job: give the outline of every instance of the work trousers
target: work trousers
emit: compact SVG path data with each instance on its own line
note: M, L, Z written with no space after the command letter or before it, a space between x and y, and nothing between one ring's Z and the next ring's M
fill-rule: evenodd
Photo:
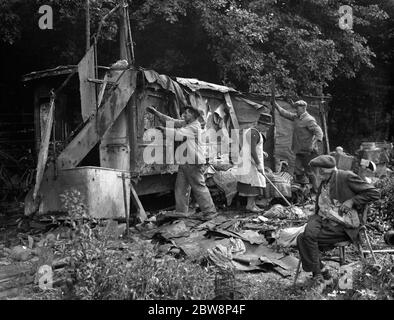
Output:
M179 165L175 187L176 212L188 213L190 195L191 189L195 199L200 208L203 213L212 213L217 212L208 188L206 185L204 175L204 165L200 164L182 164L184 165Z
M346 233L344 227L338 224L334 225L331 221L322 219L319 215L315 214L310 217L303 233L300 234L297 238L297 245L300 255L302 264L304 271L316 274L321 273L321 268L320 251L326 251L334 248L334 244L345 241L350 241L350 239Z
M311 160L319 155L316 151L313 151L309 153L298 153L296 154L295 163L295 172L296 180L300 180L304 178L306 174L309 179L311 184L312 183L314 182L310 179L313 179L312 168L308 165Z

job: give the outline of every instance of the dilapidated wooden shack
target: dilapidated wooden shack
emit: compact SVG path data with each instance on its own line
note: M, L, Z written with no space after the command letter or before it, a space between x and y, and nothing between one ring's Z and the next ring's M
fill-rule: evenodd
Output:
M143 195L173 191L178 164L166 160L162 163L150 163L142 156L147 147L155 144L144 133L160 124L145 110L149 106L154 106L160 111L174 118L180 118L186 104L191 104L202 111L205 129L212 129L216 139L206 139L206 149L213 150L209 161L224 157L230 163L236 163L237 152L230 153L229 149L234 145L238 148L243 129L250 127L257 119L261 112L273 113L270 103L271 96L242 93L232 88L195 79L173 77L135 66L132 36L126 6L118 6L110 11L122 10L120 22L120 60L110 66L98 66L98 41L104 17L101 22L92 44L78 65L61 66L53 69L29 73L22 78L33 101L37 162L36 183L25 199L25 214L66 211L61 196L72 190L76 190L90 214L99 218L126 217L135 210L142 220L145 211L138 197ZM269 133L265 148L270 156L266 164L274 170L279 160L287 160L291 168L295 159L291 152L292 132L292 123L276 115L275 125ZM324 128L327 97L304 97L310 104L310 111ZM286 109L291 107L280 97L275 97ZM165 154L176 152L164 144ZM223 150L223 139L229 140L229 146ZM237 135L233 129L240 129Z
M68 66L27 74L23 79L28 85L34 98L36 144L39 155L43 148L49 152L48 168L44 169L43 159L38 159L38 171L42 170L42 178L38 175L35 191L30 192L26 200L26 214L37 210L41 213L62 210L60 195L69 189L76 189L80 191L91 214L97 217L119 217L125 215L125 208L130 208L130 200L143 211L137 196L173 190L177 169L177 164L147 164L143 158L144 149L152 142L144 140L144 132L160 124L145 110L149 106L154 106L160 111L174 118L180 118L186 103L191 104L202 110L205 118L215 130L224 129L230 132L232 128L242 129L250 127L256 120L261 112L272 112L270 105L270 95L244 94L231 88L194 79L178 78L161 75L154 71L127 67L120 70L115 68L99 68L101 77L95 78L95 66L92 59L94 52L90 50L78 66ZM269 134L266 149L270 155L267 165L274 169L278 159L287 160L291 166L293 161L291 152L292 130L292 123L276 115L275 126ZM324 103L327 97L304 97L310 104L310 111L324 128ZM63 91L53 99L51 111L51 88L64 84L64 80L68 81ZM50 113L53 112L53 124L49 132L47 126ZM291 107L280 97L276 98L285 107ZM45 144L45 135L50 137L52 142Z

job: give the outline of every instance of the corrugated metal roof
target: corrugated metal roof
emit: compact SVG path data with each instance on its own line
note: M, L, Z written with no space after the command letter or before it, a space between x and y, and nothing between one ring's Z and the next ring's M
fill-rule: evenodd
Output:
M42 78L55 76L69 74L77 70L78 66L76 65L68 65L64 66L59 66L55 68L36 71L26 74L22 76L22 82L24 82ZM97 68L107 70L110 68L106 67L100 66Z
M218 91L224 93L232 92L236 92L238 91L232 88L207 82L192 78L183 78L177 77L176 80L179 83L187 87L193 91L204 89L209 90Z

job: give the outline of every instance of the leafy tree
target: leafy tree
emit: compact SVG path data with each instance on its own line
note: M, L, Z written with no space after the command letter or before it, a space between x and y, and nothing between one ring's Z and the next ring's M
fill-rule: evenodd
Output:
M243 0L132 0L130 8L131 25L134 39L137 65L148 68L153 68L159 72L174 75L199 78L208 81L230 85L240 90L259 93L268 92L272 79L276 82L278 91L291 95L332 93L333 97L330 134L340 143L347 141L349 137L363 137L375 132L377 140L383 133L367 121L372 116L365 107L372 105L377 124L391 112L388 103L393 91L390 87L388 67L392 65L393 57L391 47L393 35L392 21L393 3L389 0ZM20 75L34 70L54 67L61 64L76 64L83 56L85 49L85 0L2 0L0 4L0 47L7 57L2 63L2 70L11 75L8 83L19 83ZM99 44L99 62L104 65L113 62L119 55L117 15L113 15L104 23L102 39ZM90 0L92 35L97 29L99 22L120 0ZM54 13L54 29L42 31L38 27L38 7L43 4L52 5ZM338 24L340 18L339 7L346 4L353 8L353 30L342 30ZM359 129L364 123L365 131Z
M355 31L343 31L338 26L340 1L317 1L312 0L296 1L285 0L279 1L273 0L241 1L227 0L189 1L183 0L161 1L146 0L134 3L133 11L133 25L137 26L136 34L144 39L150 38L149 47L153 42L157 49L149 56L151 64L157 59L154 55L170 52L176 57L182 57L181 61L185 66L194 59L195 55L186 56L184 46L193 46L203 39L202 49L193 52L199 53L203 50L207 50L211 60L215 62L218 73L216 77L221 81L246 91L261 92L267 91L273 74L280 89L286 92L302 94L320 94L328 86L328 82L339 76L354 77L363 65L372 67L371 60L373 53L367 45L365 37ZM361 4L350 1L354 9L355 19L355 30L358 25L365 26L382 21L388 17L373 1L365 1ZM172 71L167 64L167 73ZM184 32L177 32L179 26ZM160 51L160 44L165 46ZM161 42L162 37L168 41Z

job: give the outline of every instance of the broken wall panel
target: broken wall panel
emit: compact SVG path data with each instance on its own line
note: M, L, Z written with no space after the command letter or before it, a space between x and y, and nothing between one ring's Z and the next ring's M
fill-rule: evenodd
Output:
M81 107L81 112L83 121L86 121L89 117L96 109L97 100L96 99L96 87L95 83L89 82L88 79L95 79L95 55L94 46L91 46L89 50L81 61L78 65L78 71L80 83Z
M107 99L103 105L94 116L90 118L86 124L82 129L66 147L57 159L57 164L59 168L72 168L78 165L89 152L100 140L111 127L117 119L127 104L135 90L137 73L132 71L128 70L121 77L117 86L112 92L111 96Z
M100 147L100 163L101 167L130 171L130 155L129 134L128 107L126 107L121 113L110 129L106 133L101 140Z
M292 146L294 126L294 122L285 118L280 115L276 109L275 110L275 157L278 161L283 160L287 161L291 172L294 170L295 160L295 156L292 151ZM286 110L293 111L293 109L290 104L284 101L276 101L280 106Z
M158 132L156 133L162 137L161 141L145 140L143 139L148 139L147 135L147 130L151 130L158 126L164 126L165 124L160 123L157 118L149 116L145 109L149 106L154 106L158 111L171 117L175 118L175 115L171 113L171 109L168 103L168 99L165 95L154 92L147 89L144 95L137 102L137 126L136 130L132 130L132 134L137 134L137 152L135 155L135 162L136 166L132 173L137 174L142 176L147 175L153 175L176 172L178 167L171 158L166 157L168 152L175 156L175 147L173 151L167 150L168 147L164 139L165 135ZM147 163L146 159L144 159L144 151L148 154L147 150L144 149L148 146L152 151L152 157L156 158L158 155L153 149L161 153L157 159L162 161L162 164L153 163Z

